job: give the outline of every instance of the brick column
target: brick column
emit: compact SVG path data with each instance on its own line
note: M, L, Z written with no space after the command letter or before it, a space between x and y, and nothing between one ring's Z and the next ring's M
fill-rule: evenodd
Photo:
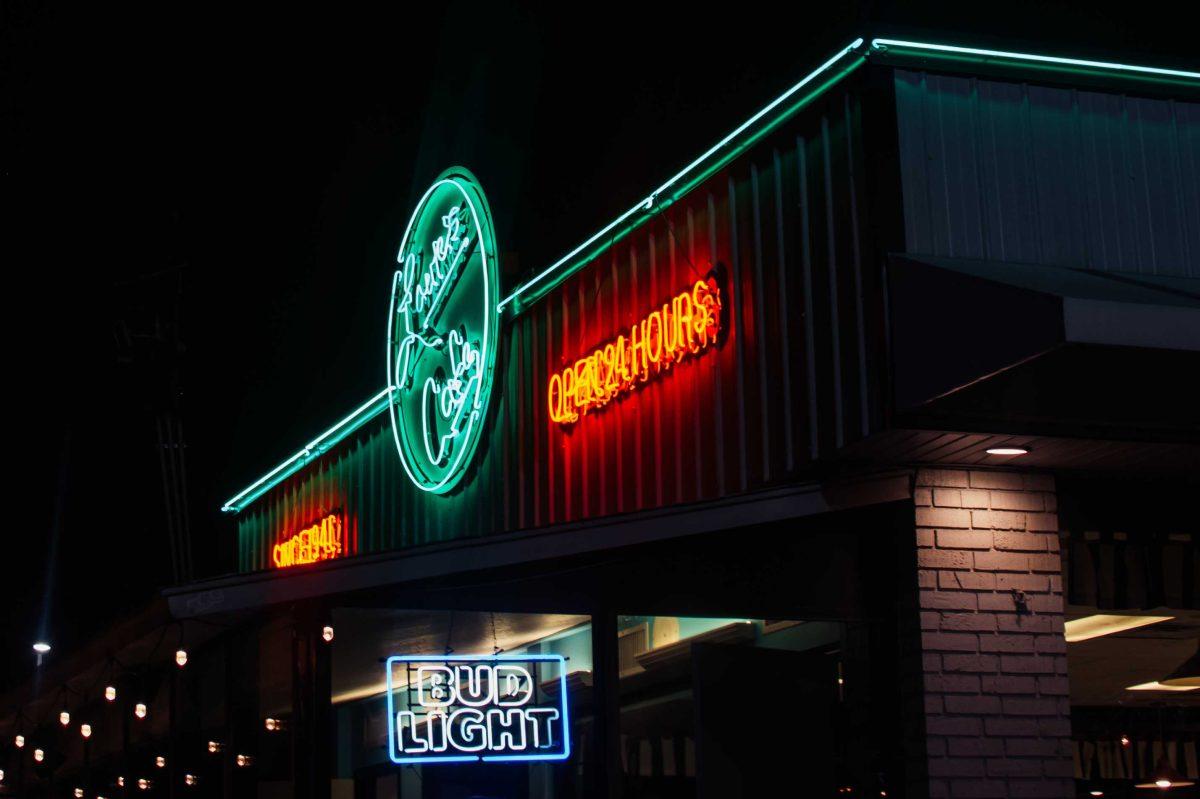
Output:
M921 469L917 475L914 492L925 718L930 796L965 797L1074 797L1061 569L1054 478L1045 475L969 470Z

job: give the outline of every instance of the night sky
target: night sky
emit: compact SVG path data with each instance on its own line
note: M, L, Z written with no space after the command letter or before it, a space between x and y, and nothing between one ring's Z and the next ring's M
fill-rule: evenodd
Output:
M394 3L368 13L326 7L320 15L294 4L276 12L243 8L225 14L164 4L129 11L98 3L89 11L5 0L0 6L0 89L3 225L0 231L7 407L6 526L0 533L1 689L30 673L32 640L44 633L61 652L90 638L117 614L144 603L172 581L155 419L177 411L185 435L189 521L197 577L231 570L233 525L217 511L225 499L383 386L385 318L394 255L414 201L443 167L462 163L479 176L495 215L506 282L549 263L642 196L856 35L924 35L931 40L1195 68L1195 47L1169 5L1042 3L728 4L719 16L700 3L657 6L651 3L534 7Z

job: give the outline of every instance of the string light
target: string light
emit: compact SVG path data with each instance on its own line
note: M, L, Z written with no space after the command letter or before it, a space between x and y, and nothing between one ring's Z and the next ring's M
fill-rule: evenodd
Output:
M334 630L333 626L329 625L325 625L322 630L322 637L324 641L328 643L334 641Z
M198 777L190 773L185 775L184 781L186 786L195 786L198 781Z
M276 732L282 730L283 724L281 720L269 717L264 720L266 730L270 732Z
M65 727L69 726L71 718L70 712L64 709L60 712L59 717L59 721L61 725Z
M188 659L188 654L185 649L179 648L175 654L175 661L180 668L186 666Z
M83 799L84 795L84 791L82 788L76 787L73 792L76 799Z
M5 773L3 769L0 769L0 783L2 783L3 782L5 777Z
M149 789L151 785L151 781L145 778L138 778L137 784L137 788L144 791Z
M144 719L147 715L147 706L143 703L138 702L135 706L134 713L136 717L140 719Z
M104 697L108 702L112 702L116 700L117 696L117 692L116 687L112 685L105 686Z
M44 761L45 753L41 748L35 748L33 755L35 761L39 763Z
M125 788L125 778L122 776L118 776L116 779L116 783L118 787Z
M22 734L17 734L14 739L14 745L18 748L23 748L25 745L25 738Z
M83 738L87 739L91 737L92 733L92 729L91 725L87 723L80 724L80 733Z
M166 764L166 758L160 755L155 757L155 764L157 768L165 768Z
M210 740L207 744L207 749L210 754L214 754L219 752L223 749L223 745L216 741Z
M238 754L236 757L236 763L238 767L248 767L252 762L252 757L248 755L242 754Z

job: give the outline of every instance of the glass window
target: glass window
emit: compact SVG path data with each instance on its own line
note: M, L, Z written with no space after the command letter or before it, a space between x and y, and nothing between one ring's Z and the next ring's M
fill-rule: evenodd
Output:
M878 788L863 749L871 735L846 736L850 702L862 695L848 679L854 627L838 622L771 619L704 618L673 616L620 616L618 626L621 763L624 795L642 797L709 797L778 795L780 785L804 785L803 795L836 795L838 787L862 796L861 789Z
M1200 782L1197 742L1200 737L1200 559L1194 515L1185 512L1177 497L1186 495L1182 486L1125 484L1116 485L1103 481L1060 481L1060 493L1066 617L1067 663L1076 777L1081 792L1101 791L1108 797L1147 795L1149 789L1166 788L1181 795L1194 795Z
M333 687L337 755L332 790L335 797L448 799L462 797L525 797L543 799L583 796L582 774L590 729L591 631L588 617L571 615L348 608L334 610ZM556 707L565 684L571 754L563 761L439 763L394 763L389 755L389 709L387 685L388 670L392 669L392 713L411 713L408 746L446 746L442 734L471 738L472 729L449 731L441 723L460 709L472 716L471 691L487 683L469 684L471 678L497 680L497 697L507 685L515 698L505 707ZM448 704L432 707L436 666L445 655L460 659L478 655L479 660L447 661L441 665L476 668L498 653L503 669L457 679L451 695L439 694ZM532 752L534 727L545 717L534 713L521 730L511 726L508 732L530 736L520 745ZM392 657L428 657L429 661L388 663ZM504 730L490 726L488 734L499 740ZM482 705L481 714L496 703ZM550 728L538 725L539 734Z

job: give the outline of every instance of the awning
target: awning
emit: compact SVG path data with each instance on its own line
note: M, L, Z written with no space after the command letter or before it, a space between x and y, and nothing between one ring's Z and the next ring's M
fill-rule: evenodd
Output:
M1172 439L1175 431L1195 437L1195 406L1186 387L1200 374L1200 280L1001 262L895 255L889 257L888 292L895 411L932 420L994 421L961 429L1002 429L1006 423L1019 423L1024 431L1097 432L1097 425L1140 438L1147 430Z

